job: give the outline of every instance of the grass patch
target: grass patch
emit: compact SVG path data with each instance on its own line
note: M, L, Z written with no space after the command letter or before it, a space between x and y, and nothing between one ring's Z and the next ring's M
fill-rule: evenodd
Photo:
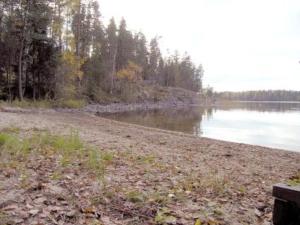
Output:
M66 108L77 109L82 108L86 106L86 101L81 99L63 99L59 100L56 100L58 101L52 103L53 107L62 108Z
M21 129L17 127L11 126L12 127L8 127L1 130L1 132L6 133L13 133L18 134L21 130Z
M1 102L2 107L3 106L6 106L22 108L39 108L43 109L56 108L68 108L75 109L84 108L82 107L86 106L86 101L82 99L62 99L58 100L37 100L39 101L25 100L21 101L17 100L10 102Z
M156 160L155 156L151 155L146 155L144 156L140 155L142 156L137 156L136 159L137 163L142 164L154 164L155 162L155 158Z
M158 192L153 192L149 194L149 198L148 201L151 202L156 202L154 203L161 205L159 206L164 206L169 203L172 199L173 198L168 197L168 193L160 192L156 191Z
M16 168L20 174L20 181L26 181L27 175L25 178L26 167L29 161L33 161L36 159L47 159L51 158L58 162L56 170L50 177L53 180L60 180L62 177L62 170L66 167L80 167L79 169L83 168L94 174L99 181L104 181L104 177L107 166L111 164L114 158L113 154L109 152L105 152L84 145L77 132L71 132L71 134L65 136L53 135L48 132L41 132L35 133L29 137L21 137L21 135L14 133L10 133L0 132L0 163L1 167L12 168ZM25 184L27 182L20 182Z
M6 225L10 223L11 222L9 216L5 213L1 211L0 212L0 225Z
M297 172L299 173L289 179L287 183L289 186L300 186L300 172Z
M145 201L146 197L142 192L136 191L131 191L127 193L126 196L127 200L128 200L133 203L140 203Z
M208 192L213 193L217 195L221 195L225 193L228 190L229 186L229 180L225 177L218 174L213 173L211 174L207 174L199 177L199 175L194 175L192 174L187 176L182 180L179 183L178 187L174 188L176 189L176 191L182 192L180 191L191 192Z
M176 224L177 218L173 216L168 208L164 208L160 209L157 213L157 214L155 218L155 223L159 225Z
M17 100L15 100L11 102L6 102L2 104L6 106L7 106L23 108L51 108L52 104L51 105L51 101L45 100L40 100L36 101L26 100L21 101Z
M52 173L50 177L52 181L53 180L58 181L62 179L63 177L61 172L60 171L56 171Z
M29 140L20 140L17 136L16 134L12 134L0 132L0 145L1 149L0 153L2 157L6 152L10 158L26 158L30 152L31 150Z

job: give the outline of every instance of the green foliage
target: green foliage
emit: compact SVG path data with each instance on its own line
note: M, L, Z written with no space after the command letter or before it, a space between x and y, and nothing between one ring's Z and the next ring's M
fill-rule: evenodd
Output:
M88 159L86 164L87 168L88 168L94 172L96 176L100 181L104 181L104 175L106 167L106 165L102 157L101 153L99 153L99 151L95 149L92 149L88 150Z
M1 154L3 154L6 152L10 154L10 157L15 157L20 158L18 157L24 158L22 157L27 157L31 150L30 144L28 140L20 140L20 138L18 138L16 134L12 134L0 132L0 140Z
M144 194L138 191L131 191L127 193L126 196L128 200L134 203L144 202L145 201L145 197Z
M102 159L107 163L111 163L112 162L114 158L114 154L109 152L103 152L102 155Z
M10 135L4 133L0 133L0 146L4 146L10 139Z
M155 223L160 225L175 224L177 220L177 218L171 215L170 210L169 210L166 208L162 208L162 209L158 211L156 216L155 219Z

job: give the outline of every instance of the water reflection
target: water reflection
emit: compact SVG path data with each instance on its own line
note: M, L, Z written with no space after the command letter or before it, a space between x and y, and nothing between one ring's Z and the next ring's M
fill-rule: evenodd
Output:
M235 102L228 104L224 104L213 107L206 108L200 107L196 107L185 109L175 109L131 112L101 115L102 116L116 120L157 128L183 132L200 136L223 140L264 146L269 147L291 150L300 152L300 103L248 102Z
M112 119L125 122L151 127L169 130L175 131L179 131L187 133L194 134L199 136L202 134L201 127L203 116L209 113L213 114L212 113L212 109L208 109L197 107L198 108L176 109L165 109L146 111L139 111L119 113L109 114L102 114L101 116Z

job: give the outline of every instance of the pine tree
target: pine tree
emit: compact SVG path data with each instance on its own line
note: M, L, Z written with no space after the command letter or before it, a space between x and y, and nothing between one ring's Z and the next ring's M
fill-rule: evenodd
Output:
M158 43L158 38L155 38L151 40L150 45L150 49L149 64L149 68L148 73L146 77L147 80L157 81L158 79L158 70L159 62L161 58L161 54Z
M118 43L116 63L116 67L117 71L121 70L122 69L128 65L129 61L133 61L134 59L134 43L133 38L131 32L127 30L127 27L125 19L122 19L120 23L120 25L118 33Z
M142 33L140 32L136 34L134 38L134 62L138 65L143 69L143 79L146 79L147 69L148 71L149 65L149 53L147 47L147 41L145 35Z
M110 81L110 94L114 93L113 92L114 85L116 73L116 62L117 58L118 44L117 29L114 18L113 17L110 21L110 25L109 23L106 33L107 31L107 47L106 51L107 59L107 64L109 65Z

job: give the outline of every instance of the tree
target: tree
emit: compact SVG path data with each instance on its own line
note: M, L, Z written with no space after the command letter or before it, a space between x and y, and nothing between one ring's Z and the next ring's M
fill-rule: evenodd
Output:
M125 19L123 18L120 23L120 25L118 33L118 44L117 49L116 64L116 68L118 72L120 70L127 66L128 62L134 60L134 45L133 38L131 32L127 30L127 27Z
M107 43L104 30L103 25L100 20L101 15L99 11L99 6L97 1L92 1L88 6L88 12L90 19L91 28L90 29L90 36L91 40L90 55L83 66L84 75L85 83L85 91L86 95L93 100L96 101L101 93L101 89L105 89L106 84L105 83L106 79L107 81L106 72L109 70L106 68L105 57L105 53L107 49Z
M152 39L149 45L144 34L131 32L127 27L125 19L121 20L118 29L113 17L107 27L102 24L100 9L97 0L1 0L0 5L0 99L9 100L28 98L33 100L49 98L54 99L85 98L98 101L103 96L120 98L120 90L124 89L123 93L138 92L146 85L156 85L180 87L198 91L202 86L201 82L203 74L203 69L194 65L188 56L181 58L178 54L165 58L161 54L157 38ZM126 88L131 90L126 92Z
M11 24L13 33L16 38L18 56L18 95L20 100L23 100L23 96L25 95L31 78L35 86L35 81L34 76L28 68L34 67L35 57L39 57L39 46L45 45L50 46L51 42L48 38L48 27L50 23L51 11L48 4L41 0L34 0L32 1L21 1L11 5L11 9L15 10L11 12L11 16L12 20ZM33 77L29 78L31 74Z
M54 0L54 5L52 11L53 11L52 16L51 31L51 35L53 40L59 47L59 51L62 52L63 48L63 35L64 29L63 31L64 19L64 13L66 4L66 0Z
M149 66L149 54L147 46L147 41L145 35L142 33L140 32L136 34L134 38L134 62L141 67L142 67L143 71L142 70L143 75L143 79L146 79L147 70Z
M154 81L158 79L158 70L159 62L161 58L161 54L158 43L158 38L155 38L151 40L150 45L150 50L149 63L149 67L148 74L146 78L146 79L150 80L154 80Z
M110 94L114 93L113 92L115 75L116 75L116 64L118 47L118 43L117 30L114 18L113 17L110 21L110 25L109 23L106 33L107 31L107 48L106 52L107 58L107 62L110 68Z

